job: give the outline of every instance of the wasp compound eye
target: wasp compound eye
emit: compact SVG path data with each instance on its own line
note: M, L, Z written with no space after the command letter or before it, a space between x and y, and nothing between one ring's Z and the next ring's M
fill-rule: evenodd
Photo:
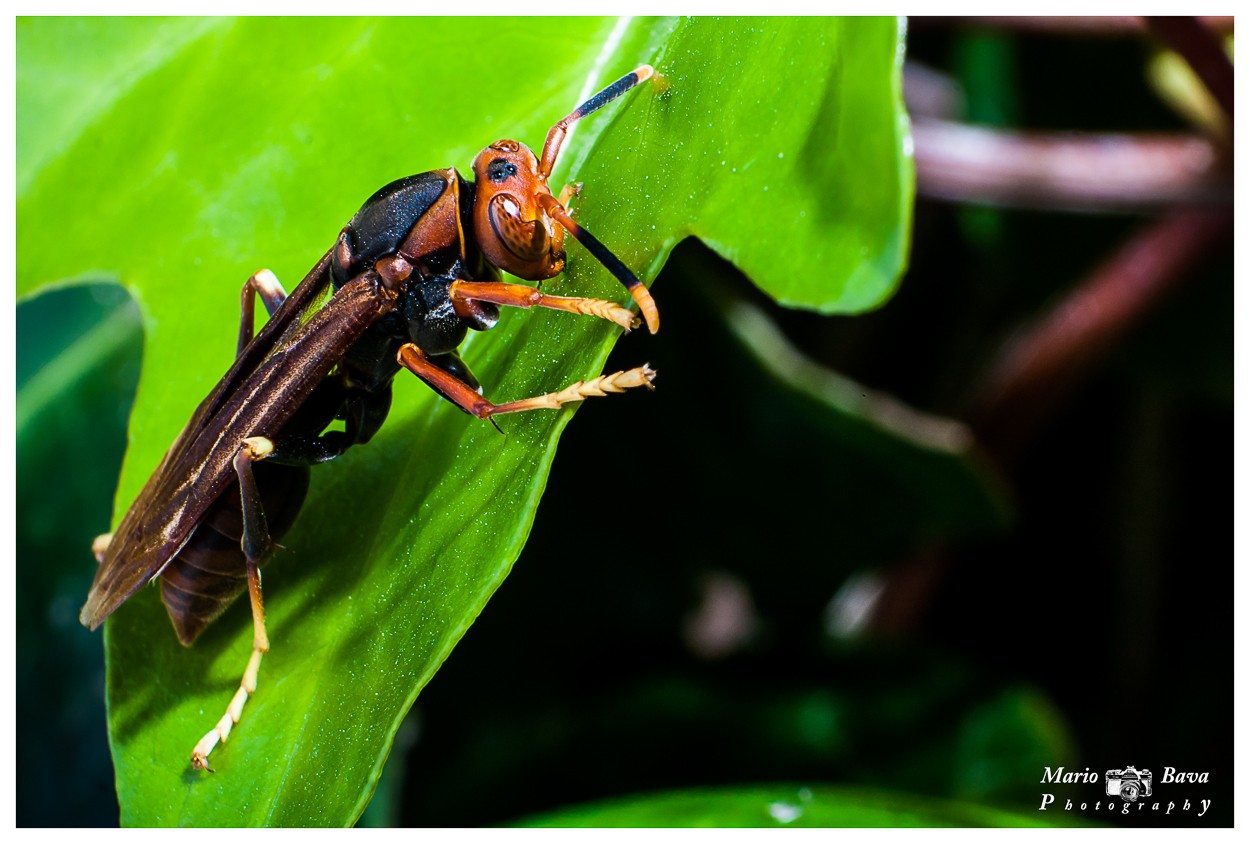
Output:
M488 178L493 182L500 183L517 174L518 170L515 164L502 158L497 158L488 165L487 172Z

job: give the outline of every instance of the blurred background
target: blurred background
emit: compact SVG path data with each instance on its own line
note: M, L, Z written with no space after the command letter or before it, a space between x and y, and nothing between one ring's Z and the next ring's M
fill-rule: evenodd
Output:
M1214 802L1187 826L1233 822L1232 349L1231 20L1025 19L910 21L906 89L914 124L918 195L910 271L887 306L861 317L825 317L781 309L697 241L680 245L654 286L666 331L621 340L609 369L650 361L660 372L657 392L582 410L564 436L528 546L508 579L420 698L401 732L364 824L491 825L608 797L699 786L773 782L857 784L1035 813L1043 791L1086 800L1103 796L1094 786L1041 786L1043 769L1152 768L1159 797L1162 768L1211 773L1203 787L1164 787ZM18 306L18 824L113 825L118 817L104 728L102 642L76 622L92 574L85 548L108 524L143 341L136 311L118 287L94 285L49 292ZM638 452L609 498L583 493L603 449ZM1108 824L1159 825L1157 815L1086 816Z

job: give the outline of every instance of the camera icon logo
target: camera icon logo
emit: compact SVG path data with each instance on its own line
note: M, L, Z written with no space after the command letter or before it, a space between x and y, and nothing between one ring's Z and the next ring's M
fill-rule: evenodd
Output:
M1106 791L1107 796L1118 796L1127 802L1135 802L1142 796L1148 797L1152 795L1152 784L1153 776L1151 771L1147 769L1137 769L1131 766L1125 768L1108 770L1105 775Z

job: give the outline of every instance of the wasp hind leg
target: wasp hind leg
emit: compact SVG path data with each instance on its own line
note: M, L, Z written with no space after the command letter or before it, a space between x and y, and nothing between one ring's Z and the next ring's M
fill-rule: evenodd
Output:
M226 741L233 726L240 721L244 704L256 690L260 663L269 646L265 624L259 562L272 543L252 467L253 462L264 458L273 452L273 442L263 437L253 437L245 440L234 458L234 467L239 479L243 505L243 532L241 546L246 558L247 581L254 626L253 650L238 689L221 719L195 746L191 759L194 768L213 771L206 759L219 742Z

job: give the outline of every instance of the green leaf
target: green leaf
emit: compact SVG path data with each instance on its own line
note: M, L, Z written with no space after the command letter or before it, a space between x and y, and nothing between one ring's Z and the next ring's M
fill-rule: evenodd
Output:
M861 20L467 20L23 20L19 21L18 294L89 273L119 278L140 302L146 334L145 361L116 508L119 518L195 405L229 364L238 317L238 287L252 270L267 265L291 288L377 186L415 171L468 163L480 147L502 135L539 143L548 127L587 94L647 60L667 78L667 91L646 87L580 124L556 173L584 182L579 218L643 278L653 279L673 246L685 236L701 236L782 301L832 312L870 308L890 293L905 262L912 192L905 119L900 109L900 29L893 19ZM249 654L252 632L246 605L236 605L188 651L178 646L154 590L141 591L106 624L110 729L124 824L351 824L366 806L403 715L504 578L528 533L568 411L505 419L503 437L403 378L387 426L372 443L317 471L305 513L264 571L270 652L240 726L213 758L216 777L189 770L188 751L225 709ZM496 401L538 394L599 372L618 332L599 322L545 313L509 315L497 329L466 341L464 355ZM567 274L546 289L624 300L618 283L574 244ZM610 501L612 473L646 469L629 442L600 453L604 488L586 491ZM570 553L586 553L594 534L635 542L635 529L626 523L571 526Z
M573 808L523 821L521 826L546 827L977 827L1030 827L1055 825L1053 818L1012 813L974 805L887 792L822 785L809 786L775 785L664 793Z
M889 395L872 390L812 361L793 345L763 311L744 300L724 300L724 324L746 358L739 371L759 368L772 378L760 378L776 392L768 400L787 423L789 434L805 444L804 472L822 479L821 506L837 509L841 523L858 525L853 537L840 537L840 552L856 558L873 539L889 552L880 556L890 560L921 543L955 535L999 530L1010 522L1010 507L995 475L977 451L973 432L962 422L918 411ZM769 455L779 464L783 454ZM868 467L855 473L857 464Z

